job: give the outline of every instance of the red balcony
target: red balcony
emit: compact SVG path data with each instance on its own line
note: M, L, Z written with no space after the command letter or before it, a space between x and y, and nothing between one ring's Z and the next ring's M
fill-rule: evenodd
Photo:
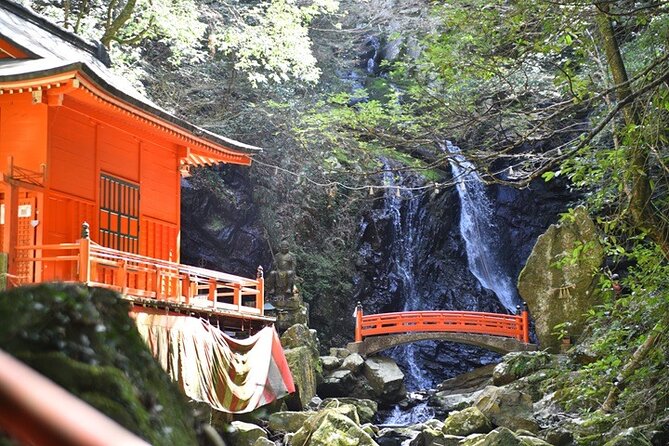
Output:
M17 275L9 278L17 285L50 281L78 282L86 285L108 288L119 292L122 297L136 306L150 307L175 313L188 314L216 320L221 328L237 330L255 329L274 322L274 318L264 316L264 283L262 267L258 267L258 275L256 279L247 278L159 259L152 258L104 247L87 238L83 238L74 243L22 246L16 248Z

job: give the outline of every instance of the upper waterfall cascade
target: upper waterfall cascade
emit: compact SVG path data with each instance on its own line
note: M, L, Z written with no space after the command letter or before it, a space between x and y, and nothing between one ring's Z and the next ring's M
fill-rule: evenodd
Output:
M516 306L520 301L516 288L499 259L500 244L496 226L493 219L493 207L486 193L484 184L476 171L476 167L462 155L458 147L447 141L443 149L454 155L450 160L452 170L461 204L460 227L461 234L465 243L469 268L482 286L494 292L504 307L511 312L515 312Z

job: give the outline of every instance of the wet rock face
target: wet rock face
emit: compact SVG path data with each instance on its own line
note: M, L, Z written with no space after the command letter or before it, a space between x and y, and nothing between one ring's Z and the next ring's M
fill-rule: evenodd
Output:
M184 263L248 277L255 277L258 264L267 267L270 263L270 254L260 221L259 207L253 199L253 185L249 177L249 169L242 166L219 166L221 167L195 169L191 177L181 180L181 261Z
M358 272L354 280L358 300L362 302L366 313L402 311L408 289L395 264L397 245L407 241L405 237L409 227L415 228L413 243L409 249L416 260L414 267L413 292L418 296L425 296L423 309L451 308L472 309L482 307L492 310L499 307L493 303L486 305L486 301L495 300L489 291L481 290L476 278L468 271L465 248L459 233L459 203L456 191L452 188L441 192L437 195L427 194L417 198L415 204L403 199L397 210L385 205L384 200L377 200L378 204L364 218L360 228ZM402 184L406 187L420 186L423 181L417 178L409 178ZM399 212L403 230L398 232L395 221ZM489 299L481 299L483 294Z
M491 191L493 197L496 204L496 216L499 227L504 229L500 233L500 241L503 246L513 247L513 249L502 249L500 253L503 260L509 267L512 277L517 277L529 256L537 239L549 226L557 221L560 213L564 212L574 197L560 181L554 180L547 183L542 180L531 182L528 188L520 189L515 189L503 186L494 186Z

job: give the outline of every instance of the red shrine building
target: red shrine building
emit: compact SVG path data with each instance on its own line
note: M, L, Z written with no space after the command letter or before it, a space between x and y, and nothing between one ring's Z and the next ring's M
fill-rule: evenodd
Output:
M2 282L9 286L55 280L80 282L115 289L138 305L154 305L176 311L223 318L232 329L272 321L263 316L263 288L262 269L256 278L245 278L180 264L180 179L193 167L226 163L249 165L259 149L204 130L161 109L108 69L105 63L106 53L98 47L62 29L25 8L6 0L0 0L0 250L2 254Z

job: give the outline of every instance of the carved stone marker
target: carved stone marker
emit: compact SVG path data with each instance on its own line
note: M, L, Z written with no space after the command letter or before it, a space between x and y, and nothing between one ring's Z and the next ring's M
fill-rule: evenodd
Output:
M288 242L284 240L281 242L279 252L275 257L275 265L268 278L268 282L267 293L275 309L277 321L276 322L276 328L281 332L295 324L308 324L308 306L304 304L296 285L297 278L296 273L296 258L294 254L290 252Z
M284 240L281 243L279 253L276 255L274 269L270 274L269 279L270 283L268 291L270 296L278 297L281 296L286 298L292 296L294 292L296 260L294 254L290 252L288 242Z

